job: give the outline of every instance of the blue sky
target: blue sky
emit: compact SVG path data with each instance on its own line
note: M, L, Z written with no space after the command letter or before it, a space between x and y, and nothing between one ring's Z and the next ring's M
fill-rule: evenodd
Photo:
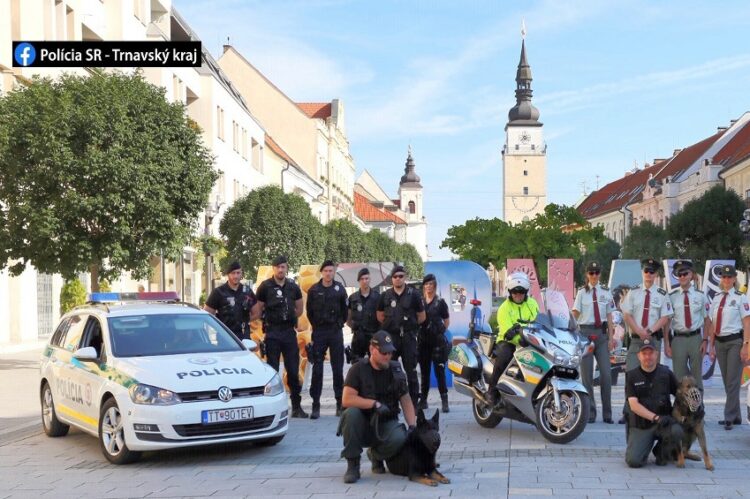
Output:
M590 190L622 176L626 169L666 156L709 135L750 109L750 3L745 0L716 2L623 0L619 1L518 1L482 0L382 1L309 0L239 1L174 0L174 4L215 56L226 39L295 101L328 101L338 97L345 103L347 132L358 173L367 168L394 198L410 143L424 188L429 250L433 260L449 259L450 251L438 248L448 228L470 219L502 216L501 152L508 110L514 105L515 74L520 52L520 23L525 18L527 53L533 74L534 104L540 111L548 147L548 200L571 205L581 198L584 181Z

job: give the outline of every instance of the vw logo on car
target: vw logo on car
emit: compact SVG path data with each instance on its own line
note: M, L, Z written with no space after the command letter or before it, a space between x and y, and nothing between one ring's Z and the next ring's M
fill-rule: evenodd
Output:
M233 394L230 388L226 386L223 386L219 388L218 393L219 400L223 401L224 402L229 402L232 398Z

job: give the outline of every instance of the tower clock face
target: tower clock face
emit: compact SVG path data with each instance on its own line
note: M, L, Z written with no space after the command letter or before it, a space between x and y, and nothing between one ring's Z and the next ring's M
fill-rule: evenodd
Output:
M531 140L531 137L529 133L525 131L523 132L522 132L519 138L521 143L526 144Z

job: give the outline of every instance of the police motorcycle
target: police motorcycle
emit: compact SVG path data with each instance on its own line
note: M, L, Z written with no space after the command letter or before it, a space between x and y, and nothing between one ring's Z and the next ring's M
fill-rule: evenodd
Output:
M473 324L466 342L454 346L449 355L448 368L454 375L454 387L457 392L472 398L473 414L479 426L494 428L505 418L535 425L540 433L552 443L567 443L578 437L586 427L590 406L589 394L579 379L578 367L583 356L592 353L593 343L579 334L579 328L569 309L562 293L554 290L542 290L543 307L534 321L521 325L522 340L511 361L499 379L497 389L500 395L493 407L485 399L494 364L490 358L495 342L495 335Z

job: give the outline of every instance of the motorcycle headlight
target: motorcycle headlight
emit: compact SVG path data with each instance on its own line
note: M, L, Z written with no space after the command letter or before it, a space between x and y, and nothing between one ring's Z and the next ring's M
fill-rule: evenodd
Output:
M284 387L281 379L278 374L274 374L272 378L265 386L264 391L264 395L269 396L275 396L280 394L284 392Z
M134 384L129 389L129 394L132 401L137 404L148 405L173 405L181 402L180 398L178 394L169 390L145 384Z
M553 356L554 363L562 366L567 367L577 368L580 363L580 355L571 355L565 351L554 345L549 344L549 349Z

